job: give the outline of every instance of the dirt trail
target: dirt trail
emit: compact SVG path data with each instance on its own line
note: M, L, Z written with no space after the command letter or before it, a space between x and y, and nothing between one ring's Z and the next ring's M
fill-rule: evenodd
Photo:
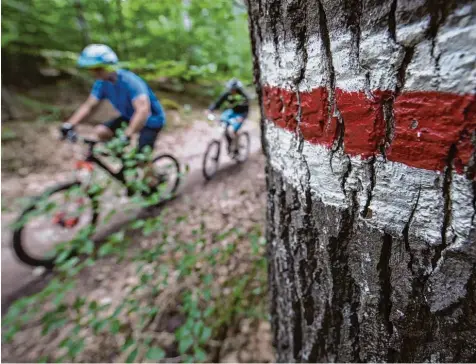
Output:
M11 230L9 226L19 213L21 205L18 201L25 197L38 194L47 187L71 179L74 158L84 148L59 141L56 136L57 124L42 124L35 128L34 124L19 123L13 126L18 134L22 135L22 139L13 143L4 143L2 159L9 164L2 170L2 237L1 241L2 257L2 315L7 306L14 300L26 294L30 294L40 288L44 280L36 275L33 269L17 262L11 249ZM176 156L182 164L189 166L189 172L184 181L179 193L185 195L196 189L208 189L202 175L201 168L203 155L207 145L212 138L220 135L219 129L210 125L206 122L197 120L188 128L162 133L156 147L156 153L166 152ZM261 151L258 123L249 120L242 129L249 131L251 138L250 156ZM229 161L229 157L221 155L220 172L216 175L216 180L235 172L239 173L246 165L241 166ZM133 217L118 213L105 229L99 232L99 237L106 235L122 224L121 220ZM103 207L104 211L120 205L127 205L127 199L116 197L108 199L107 205ZM87 135L92 133L92 125L81 125L79 132Z

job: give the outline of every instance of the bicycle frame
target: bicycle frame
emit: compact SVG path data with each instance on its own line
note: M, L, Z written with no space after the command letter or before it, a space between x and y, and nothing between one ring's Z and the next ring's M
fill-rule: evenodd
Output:
M95 146L100 142L98 141L92 140L85 138L81 138L82 142L88 145L88 153L83 160L85 162L93 163L108 173L110 176L118 181L126 187L128 194L133 193L132 189L128 185L127 187L127 182L125 178L124 172L125 168L123 162L119 171L115 172L98 158L93 151ZM70 138L69 138L71 142L76 142ZM103 155L108 156L107 153Z
M223 138L226 142L227 146L228 146L233 138L233 137L228 134L228 126L225 122L218 118L213 114L209 114L207 118L208 118L208 120L217 122L218 126L221 130L221 132L220 143Z
M95 156L93 152L91 150L91 152L84 160L87 162L91 162L95 164L105 171L112 177L122 183L125 184L126 182L124 174L124 165L122 165L121 169L117 172L112 171L108 166Z

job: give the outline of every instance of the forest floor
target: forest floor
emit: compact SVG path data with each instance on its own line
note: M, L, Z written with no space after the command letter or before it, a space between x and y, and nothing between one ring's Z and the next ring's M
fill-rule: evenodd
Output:
M220 173L211 181L206 184L201 174L202 159L207 143L219 131L206 120L202 112L206 105L191 98L177 102L178 110L167 110L168 127L161 133L155 151L174 154L189 170L178 198L167 204L166 219L175 220L187 215L187 223L177 227L181 234L188 235L201 224L206 224L207 234L214 235L234 227L245 231L262 230L265 222L265 202L266 194L264 168L264 158L261 153L256 107L244 128L251 134L251 151L249 160L245 164L237 165L224 157ZM3 123L2 140L2 317L6 309L18 298L39 291L49 278L44 275L37 276L36 271L17 262L11 250L11 223L18 214L26 197L38 194L46 187L70 179L75 158L82 148L57 140L58 121L14 121ZM270 362L274 360L269 323L264 319L253 319L243 318L227 329L221 340L218 355L214 354L213 359L222 362ZM118 265L115 261L104 259L79 277L81 293L84 297L120 301L129 286L137 280L132 262L124 262ZM22 330L11 343L2 344L2 361L19 362L36 361L43 356L55 357L58 349L55 340L41 334L40 324L31 324ZM118 344L105 335L90 341L86 349L75 361L90 362L121 360ZM237 266L248 264L252 246L246 238L241 241L234 257ZM80 126L79 133L91 135L94 124L111 116L111 110L105 107L90 121ZM134 244L153 244L154 240L160 239L159 234L144 237L135 232ZM116 208L129 202L119 199L109 199L106 209ZM114 233L121 222L112 223L104 225L103 234ZM228 267L223 267L220 275L237 274ZM262 305L266 306L266 294L262 293L260 300ZM176 100L176 94L162 94L172 100ZM79 104L77 99L67 101L70 106Z

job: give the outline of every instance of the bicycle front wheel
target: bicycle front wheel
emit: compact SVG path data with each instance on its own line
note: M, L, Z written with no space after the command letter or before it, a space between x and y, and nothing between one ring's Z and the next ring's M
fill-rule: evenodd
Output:
M206 180L210 180L216 173L218 169L219 160L220 156L220 152L221 146L220 141L214 139L208 146L206 152L204 156L202 168L203 175Z
M161 189L161 193L163 196L170 197L174 195L177 190L181 180L180 164L174 156L168 154L160 155L153 160L153 165L154 175L158 180L158 182L162 188Z
M237 135L235 142L235 149L233 154L233 158L236 162L240 163L244 163L248 158L250 151L250 138L249 133L245 131Z
M14 224L12 247L18 259L28 265L36 267L41 266L52 270L56 257L55 246L60 243L67 242L74 238L81 229L97 222L98 214L94 207L93 202L89 197L80 187L80 181L76 181L59 185L34 198L30 206L25 209Z

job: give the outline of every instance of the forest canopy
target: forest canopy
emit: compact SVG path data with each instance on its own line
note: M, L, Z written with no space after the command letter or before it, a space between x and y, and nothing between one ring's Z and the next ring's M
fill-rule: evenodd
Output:
M137 71L148 80L166 77L186 82L203 80L222 81L232 76L241 78L247 83L251 82L251 60L246 9L240 1L220 0L102 0L98 1L80 0L3 0L2 5L2 48L3 74L20 74L18 68L30 68L47 66L62 71L74 69L76 57L85 45L91 43L105 43L112 47L117 53L123 66ZM9 67L17 71L7 72Z

